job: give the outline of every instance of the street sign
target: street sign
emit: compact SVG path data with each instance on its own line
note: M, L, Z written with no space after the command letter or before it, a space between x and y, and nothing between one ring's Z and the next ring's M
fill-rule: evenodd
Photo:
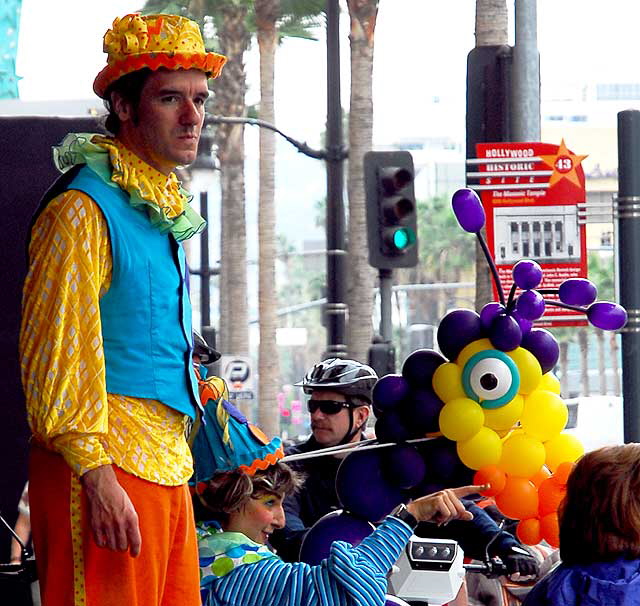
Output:
M232 401L237 400L255 400L255 380L250 357L223 355L219 360L221 377L225 380L229 390L229 396Z
M584 222L580 218L580 208L586 201L585 178L581 163L586 156L575 154L568 149L563 139L560 145L536 142L500 143L480 143L476 145L477 158L468 160L467 182L480 194L486 215L487 241L497 267L505 292L513 285L512 266L520 259L526 258L536 260L543 269L544 275L540 288L557 288L567 278L587 278L586 232ZM550 326L585 325L584 315L572 310L554 307L553 314L546 315L535 325Z

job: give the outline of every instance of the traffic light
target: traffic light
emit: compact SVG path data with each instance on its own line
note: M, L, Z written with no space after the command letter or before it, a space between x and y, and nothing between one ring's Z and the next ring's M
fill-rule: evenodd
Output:
M369 262L373 267L384 269L415 266L418 261L418 252L416 206L414 190L414 167L410 152L398 151L389 152L371 151L364 155L364 174L367 216L367 223L369 254Z

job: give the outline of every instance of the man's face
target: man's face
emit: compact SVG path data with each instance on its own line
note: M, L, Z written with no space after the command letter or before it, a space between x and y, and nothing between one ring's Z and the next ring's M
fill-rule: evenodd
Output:
M143 86L137 112L129 103L118 96L114 95L114 107L122 124L117 137L135 154L162 173L167 175L178 166L187 165L196 159L198 143L205 113L204 108L209 92L207 86L207 78L204 72L197 70L169 70L161 69L151 73Z
M334 414L326 414L319 408L310 414L312 432L315 439L321 446L328 447L337 445L345 436L349 430L350 426L350 416L348 408L344 407ZM347 398L344 394L330 390L315 389L310 398L311 401L331 400L339 402L346 402ZM362 406L353 409L354 423L353 427L358 427L368 417L368 410L366 406ZM350 441L355 441L360 439L360 431Z

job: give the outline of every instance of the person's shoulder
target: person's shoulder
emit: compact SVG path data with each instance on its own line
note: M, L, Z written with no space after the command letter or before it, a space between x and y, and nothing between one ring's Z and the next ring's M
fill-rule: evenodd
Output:
M70 189L61 193L52 199L44 209L42 215L54 220L63 222L71 229L77 228L88 221L97 220L102 220L102 214L98 206L92 198L87 194L78 190Z
M308 439L301 441L295 441L285 445L285 455L291 455L305 453L313 451L319 448L318 444L313 439L313 437L309 437Z

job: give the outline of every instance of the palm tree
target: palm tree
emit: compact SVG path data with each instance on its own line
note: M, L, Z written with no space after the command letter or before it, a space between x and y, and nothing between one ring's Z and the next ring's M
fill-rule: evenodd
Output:
M375 28L378 8L378 0L347 0L350 22L351 74L349 123L348 203L349 211L348 230L349 252L347 259L347 301L349 312L349 320L347 328L347 340L350 357L366 362L369 347L372 341L372 326L371 319L373 300L374 270L369 266L367 248L358 244L367 240L363 172L363 155L372 148L373 113L372 94L372 76Z
M215 129L214 142L220 167L221 201L220 328L220 347L222 352L237 355L249 355L247 283L247 266L244 159L244 124L219 124ZM227 63L219 78L213 81L213 113L229 117L246 117L245 95L247 86L244 65L244 55L249 46L251 38L247 26L248 0L227 1L223 2L202 2L209 11L215 3L217 35L220 51L227 56Z
M260 340L258 365L260 380L258 397L260 402L258 422L268 435L279 434L279 414L275 404L278 390L279 360L276 338L276 313L278 302L276 284L275 264L277 243L276 232L275 183L275 134L270 130L261 128L260 133L258 240L259 238L259 284L258 295ZM291 0L254 0L255 27L260 55L260 90L259 119L275 125L274 80L276 51L281 35L310 38L308 27L314 24L314 17L322 12L322 2L318 0L295 1Z
M275 267L276 248L275 177L275 132L260 128L259 188L258 238L259 242L259 283L258 294L260 342L258 363L260 378L258 399L260 403L258 422L268 435L279 434L279 417L277 407L266 404L275 403L278 390L277 380L279 367L278 350L276 340L276 317L277 299ZM278 42L277 22L280 12L280 0L254 0L260 58L260 95L259 118L269 123L275 124L274 91L274 81L275 55Z

